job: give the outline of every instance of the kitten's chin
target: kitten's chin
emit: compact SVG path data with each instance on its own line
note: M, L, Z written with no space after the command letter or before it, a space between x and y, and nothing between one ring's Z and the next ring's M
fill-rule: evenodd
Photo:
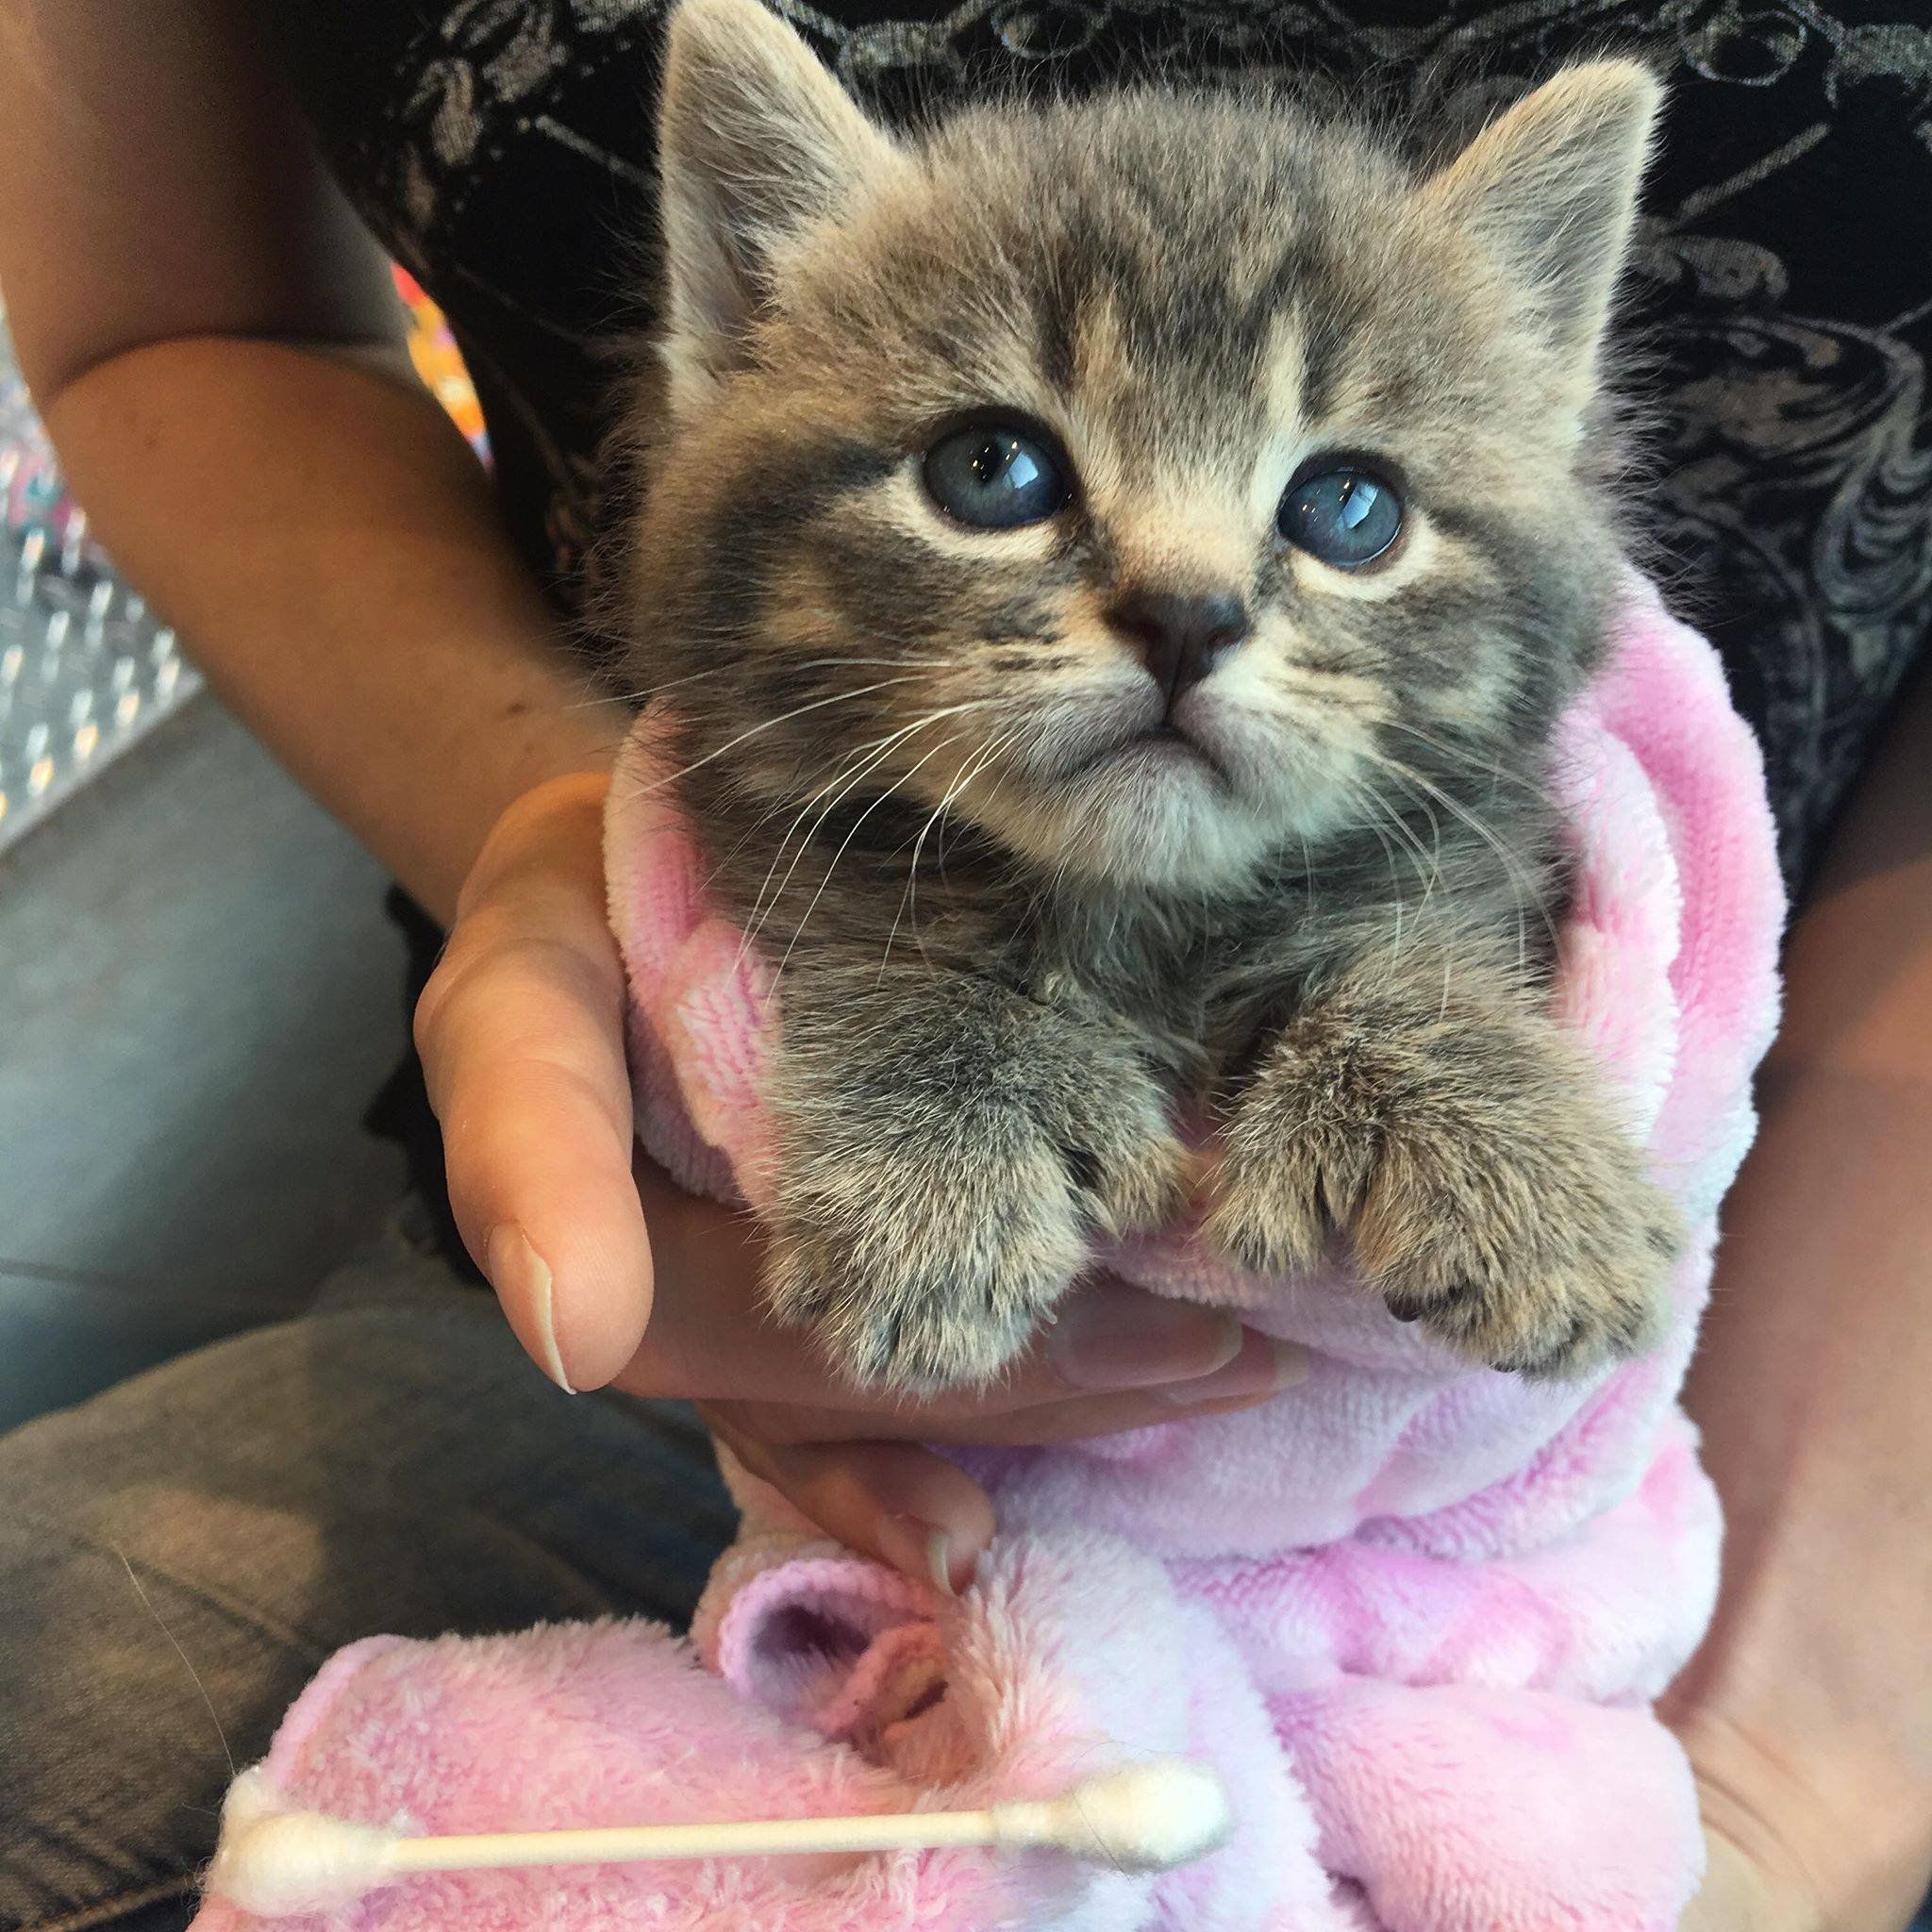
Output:
M976 815L1008 845L1056 874L1142 890L1216 891L1237 887L1252 875L1275 842L1269 828L1246 805L1211 763L1183 741L1150 735L1110 754L1105 761L1048 793L981 799Z

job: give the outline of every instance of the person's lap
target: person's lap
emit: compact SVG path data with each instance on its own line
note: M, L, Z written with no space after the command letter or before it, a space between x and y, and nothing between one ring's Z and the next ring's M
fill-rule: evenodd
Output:
M510 1629L546 1619L640 1612L682 1624L733 1519L700 1429L678 1408L561 1395L529 1366L489 1301L396 1241L333 1278L312 1315L214 1346L0 1440L0 1932L178 1932L192 1912L196 1871L209 1854L228 1770L260 1757L281 1714L328 1653L364 1635Z
M372 1632L501 1631L549 1619L641 1612L682 1624L733 1519L700 1429L686 1410L558 1392L528 1364L490 1301L396 1241L333 1278L314 1313L202 1351L0 1440L0 1932L169 1932L186 1923L229 1770L261 1756L280 1715L328 1653Z

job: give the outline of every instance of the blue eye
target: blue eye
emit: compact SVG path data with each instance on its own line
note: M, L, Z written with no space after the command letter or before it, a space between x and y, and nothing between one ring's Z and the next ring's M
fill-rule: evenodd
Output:
M1360 566L1381 555L1394 541L1402 526L1403 508L1393 486L1367 470L1340 465L1297 478L1285 494L1276 518L1281 537L1324 561L1345 569Z
M1063 507L1073 491L1065 469L1042 434L1019 425L990 421L956 430L938 442L924 459L925 488L939 507L961 523L988 529L1011 528L1044 521Z

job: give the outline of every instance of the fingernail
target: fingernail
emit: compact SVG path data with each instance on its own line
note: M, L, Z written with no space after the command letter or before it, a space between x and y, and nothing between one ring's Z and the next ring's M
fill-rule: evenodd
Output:
M942 1594L951 1598L958 1593L953 1578L951 1539L946 1531L909 1515L886 1516L876 1534L881 1553L891 1566L917 1580L929 1582Z
M1242 1345L1242 1328L1233 1313L1136 1292L1100 1289L1070 1299L1047 1334L1047 1354L1060 1378L1075 1389L1097 1391L1158 1386L1212 1374L1235 1359Z
M575 1393L566 1374L555 1334L553 1299L554 1280L552 1272L517 1225L506 1224L493 1230L486 1245L486 1272L494 1290L508 1304L527 1308L536 1332L538 1362L554 1383L566 1393Z
M1208 1375L1177 1383L1154 1391L1163 1400L1181 1407L1218 1400L1274 1394L1307 1379L1309 1370L1307 1352L1299 1343L1249 1332L1244 1335L1241 1351L1234 1359Z

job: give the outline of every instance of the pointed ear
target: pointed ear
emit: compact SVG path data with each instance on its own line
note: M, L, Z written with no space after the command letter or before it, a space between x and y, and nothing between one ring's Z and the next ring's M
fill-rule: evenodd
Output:
M1529 299L1541 326L1585 377L1592 375L1616 281L1624 258L1662 91L1649 70L1631 60L1606 60L1571 68L1524 98L1491 125L1424 187L1423 194L1481 241Z
M755 0L683 0L670 22L659 123L659 155L665 275L664 353L669 374L669 404L675 416L696 404L741 358L743 336L767 295L773 251L812 221L837 212L866 177L893 163L898 152L889 138L869 123L794 31Z

